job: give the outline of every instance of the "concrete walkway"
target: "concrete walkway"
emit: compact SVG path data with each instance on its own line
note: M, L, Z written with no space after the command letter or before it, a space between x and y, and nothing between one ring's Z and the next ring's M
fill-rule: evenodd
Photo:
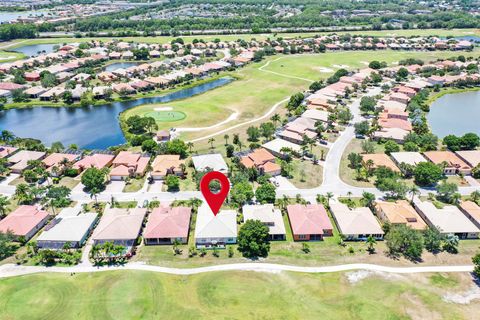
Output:
M53 267L31 266L21 266L12 264L8 264L0 266L0 278L4 278L31 274L40 273L84 273L123 270L133 270L154 272L178 275L190 275L210 272L227 271L250 271L275 273L285 271L307 273L324 273L339 272L357 270L365 270L382 272L403 274L422 273L449 272L473 272L473 265L445 266L400 267L392 267L370 264L351 264L331 266L309 267L264 263L243 263L216 265L212 266L195 268L172 268L156 266L139 263L128 263L122 266L115 266L97 267L85 265L79 265L71 267Z

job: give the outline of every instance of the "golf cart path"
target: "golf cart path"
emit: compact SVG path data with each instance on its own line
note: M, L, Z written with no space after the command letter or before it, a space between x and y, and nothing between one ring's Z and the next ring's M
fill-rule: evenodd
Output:
M250 271L276 273L284 271L307 273L326 273L359 270L363 270L401 274L443 272L473 272L473 265L444 266L430 266L408 267L391 267L372 264L349 264L332 266L310 267L265 263L244 263L226 264L194 268L173 268L149 265L139 262L132 262L121 266L109 266L99 267L84 265L80 265L69 267L22 266L13 264L7 264L0 266L0 278L4 278L39 273L83 273L124 270L130 270L145 271L177 275L190 275L210 272L227 271Z

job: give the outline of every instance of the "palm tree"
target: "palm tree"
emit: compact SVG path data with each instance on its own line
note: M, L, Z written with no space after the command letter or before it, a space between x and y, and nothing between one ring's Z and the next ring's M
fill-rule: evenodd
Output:
M327 203L329 207L330 201L334 196L335 195L331 192L327 192L326 196L327 200Z
M2 141L7 142L8 142L12 141L15 137L13 133L7 130L3 130L1 133L1 137Z
M478 203L480 199L480 191L476 190L474 191L470 194L470 198L473 202Z
M350 191L348 191L347 194L349 200L351 200L352 192Z
M277 204L281 211L283 212L287 209L286 208L290 203L290 199L285 195L283 195L283 197L277 200Z
M270 119L274 124L275 128L277 126L276 123L277 125L277 121L278 123L281 119L279 114L275 113Z
M6 196L0 196L0 215L1 217L5 216L6 208L9 204L10 206L10 202Z
M214 149L213 142L214 144L215 140L214 138L210 138L208 139L208 143L210 143L211 147L211 149Z
M188 142L187 145L188 148L190 153L191 153L194 146L194 143L192 142Z
M408 191L411 196L412 196L411 200L412 204L415 196L420 194L420 192L419 188L415 185L414 185L410 187Z
M367 247L368 252L371 254L375 252L375 247L374 247L376 244L376 239L371 235L369 235L366 241Z
M228 145L228 142L229 136L230 135L226 134L224 136L225 141L225 145Z

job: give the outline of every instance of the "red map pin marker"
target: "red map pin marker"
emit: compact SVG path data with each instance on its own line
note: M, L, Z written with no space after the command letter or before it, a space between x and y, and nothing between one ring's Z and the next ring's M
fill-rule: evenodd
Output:
M228 194L230 188L230 184L228 179L223 173L216 171L211 171L204 175L200 183L200 189L207 203L214 214L216 216ZM212 180L217 180L220 182L221 188L218 193L214 193L210 191L209 184Z

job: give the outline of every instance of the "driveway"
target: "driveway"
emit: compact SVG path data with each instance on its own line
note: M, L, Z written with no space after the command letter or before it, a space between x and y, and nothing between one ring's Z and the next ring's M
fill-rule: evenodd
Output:
M277 189L292 190L298 189L288 180L288 179L282 176L275 176L277 177L272 177L273 182L274 180L274 185L278 186L277 187Z
M110 183L106 185L106 187L105 192L110 193L122 192L126 184L124 181L111 181Z
M5 178L5 179L0 182L0 185L9 185L9 183L19 177L20 177L20 175L15 173L12 173Z
M162 180L153 180L155 181L151 184L148 184L148 187L147 192L153 192L157 193L158 192L162 192L163 182Z

